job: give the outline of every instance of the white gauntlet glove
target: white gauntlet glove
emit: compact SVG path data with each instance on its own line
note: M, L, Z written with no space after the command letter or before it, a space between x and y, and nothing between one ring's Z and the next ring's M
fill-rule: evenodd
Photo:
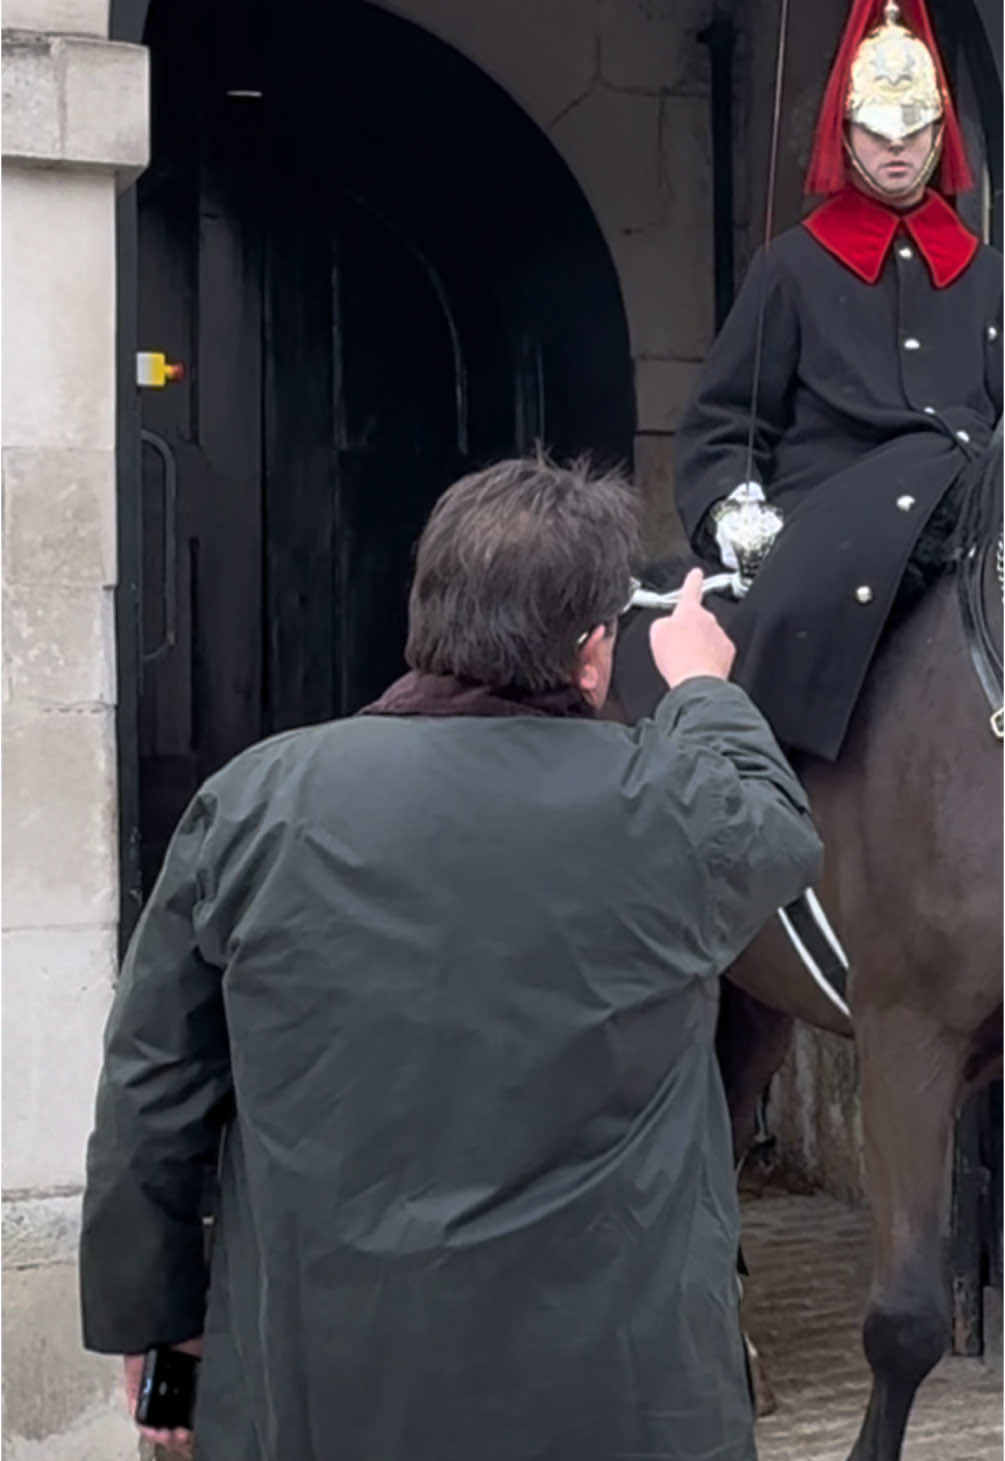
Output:
M723 567L738 573L745 579L750 580L783 526L782 512L767 503L762 487L757 482L745 482L712 508L715 540Z

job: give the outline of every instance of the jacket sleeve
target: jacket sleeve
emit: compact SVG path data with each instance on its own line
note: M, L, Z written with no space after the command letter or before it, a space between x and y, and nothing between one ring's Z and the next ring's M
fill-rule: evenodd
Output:
M757 252L744 284L702 368L695 396L688 406L674 440L674 474L678 511L692 545L700 552L700 530L707 511L749 477L765 485L766 495L773 451L788 424L799 353L799 323L793 295L775 252ZM751 468L748 473L747 451L762 296L764 300L763 339Z
M796 899L820 874L823 848L811 818L807 797L763 718L742 688L710 677L694 677L667 694L656 710L655 723L666 735L671 754L670 780L676 789L676 814L685 818L692 854L704 864L704 906L696 912L710 973L720 974L735 960L778 909Z
M219 969L206 962L197 945L194 917L206 894L204 856L214 817L214 800L203 791L193 801L174 835L162 870L127 953L107 1025L94 1128L88 1147L80 1255L80 1276L84 1346L108 1353L139 1353L154 1344L178 1342L202 1333L207 1283L202 1222L205 1192L216 1162L231 1095L230 1062Z

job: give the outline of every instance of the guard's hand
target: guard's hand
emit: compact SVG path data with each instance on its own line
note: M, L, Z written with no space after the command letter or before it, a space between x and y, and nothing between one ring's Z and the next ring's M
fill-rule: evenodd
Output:
M702 603L703 572L694 568L688 573L681 591L681 597L671 616L657 618L650 627L650 647L657 670L670 688L694 676L710 676L724 680L728 679L735 655L735 646Z
M730 519L726 518L716 524L714 533L716 546L722 566L727 570L734 572L738 570L738 561L736 551L730 533Z
M173 1457L190 1458L192 1454L192 1432L186 1428L166 1429L153 1429L149 1427L137 1425L138 1432L150 1442L163 1448ZM145 1355L123 1355L124 1376L127 1406L131 1418L135 1415ZM202 1354L202 1337L180 1343L172 1348L198 1356Z

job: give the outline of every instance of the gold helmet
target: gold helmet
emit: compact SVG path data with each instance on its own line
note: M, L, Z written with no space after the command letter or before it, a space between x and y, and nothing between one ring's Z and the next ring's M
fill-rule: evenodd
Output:
M894 0L887 0L882 25L866 36L859 46L852 63L845 110L846 119L888 140L900 142L926 126L943 118L945 107L934 60L927 46L900 23L900 6Z
M924 173L926 179L939 163L938 187L951 196L973 186L963 140L924 0L851 0L848 18L826 89L816 129L806 184L809 194L838 194L847 183L848 163L861 174L862 170L849 145L850 124L857 123L898 146L928 124L934 124L933 145Z

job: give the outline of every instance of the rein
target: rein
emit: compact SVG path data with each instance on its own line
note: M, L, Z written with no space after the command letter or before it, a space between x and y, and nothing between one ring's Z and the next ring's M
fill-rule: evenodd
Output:
M1003 703L1003 665L1001 608L1005 601L1005 548L1002 517L1003 448L1004 420L999 416L982 462L966 487L957 516L953 557L956 563L957 594L961 625L972 665L990 709L990 731L999 742L1005 741L1005 707Z
M988 613L984 585L991 568L990 559L994 552L994 571L1000 595L1005 603L1005 545L1000 531L997 540L986 541L979 549L975 543L968 551L962 565L958 580L960 610L967 646L977 676L991 709L990 728L999 741L1005 740L1005 708L1003 704L1003 668L1001 651L997 645Z

